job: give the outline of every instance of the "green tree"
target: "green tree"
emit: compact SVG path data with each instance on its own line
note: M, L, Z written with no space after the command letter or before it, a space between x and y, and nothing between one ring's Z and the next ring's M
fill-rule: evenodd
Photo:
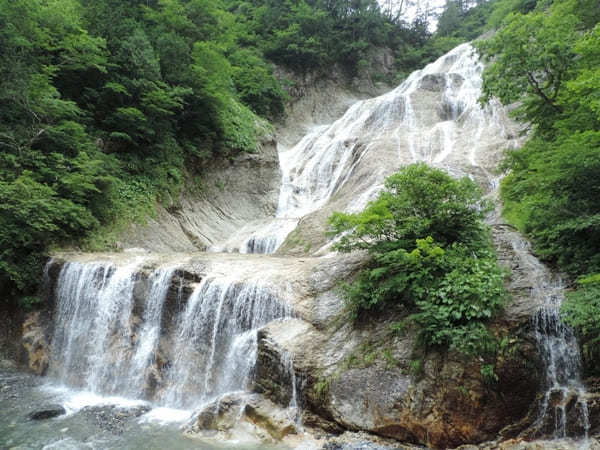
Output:
M508 17L506 26L491 38L478 44L478 49L485 55L496 58L486 69L483 88L485 102L494 96L506 104L521 102L514 115L519 119L528 122L538 127L538 133L552 131L552 123L565 111L560 101L560 97L573 66L574 54L574 44L582 27L581 21L574 12L576 0L555 3L549 10L540 8L527 14L514 13Z
M492 60L484 72L484 101L496 95L505 104L520 102L514 113L518 118L528 121L533 127L532 138L519 150L510 152L505 165L511 172L503 181L501 191L505 207L504 214L533 240L537 253L574 276L600 270L600 238L598 198L600 191L600 167L597 162L600 158L600 121L597 97L600 84L598 74L600 33L597 26L586 31L587 15L594 15L594 7L589 12L582 9L587 0L570 0L562 2L544 2L528 14L516 13L506 16L505 27L489 40L482 43L479 49Z
M338 251L367 250L371 260L352 283L343 284L343 288L351 317L356 319L370 311L385 310L411 311L410 319L420 327L420 342L427 347L434 346L453 349L469 354L485 354L493 348L493 339L484 324L502 307L504 300L503 275L496 262L488 231L482 221L487 209L478 187L467 178L456 180L443 172L420 163L403 168L386 180L384 191L359 214L334 213L329 220L332 235L342 234L335 246Z
M600 315L600 274L595 274L590 276L584 277L578 280L576 291L568 293L567 298L562 307L562 317L570 326L574 328L578 336L580 344L583 350L584 362L589 375L597 376L600 372L600 352L598 344L600 341L600 325L598 318Z
M80 5L75 0L33 1L4 1L0 2L0 127L0 254L0 286L9 297L21 293L32 294L39 280L44 252L49 245L60 243L74 237L81 237L110 216L115 178L110 174L117 167L115 159L99 151L85 124L85 113L75 102L64 97L58 87L61 81L107 73L104 40L89 36L83 27Z

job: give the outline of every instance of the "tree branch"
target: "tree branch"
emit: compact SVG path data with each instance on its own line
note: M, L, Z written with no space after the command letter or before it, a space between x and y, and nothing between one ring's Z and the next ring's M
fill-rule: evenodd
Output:
M546 103L558 112L562 112L562 108L554 103L552 99L547 96L544 91L540 88L539 83L532 74L531 72L527 72L527 76L529 83L533 88L539 97Z

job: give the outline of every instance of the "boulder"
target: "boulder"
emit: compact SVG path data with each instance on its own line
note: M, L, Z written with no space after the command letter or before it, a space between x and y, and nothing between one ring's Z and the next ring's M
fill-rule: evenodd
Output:
M209 438L222 441L231 441L253 443L272 443L280 441L289 435L298 433L298 426L295 422L289 410L280 407L261 395L242 393L231 393L216 400L197 412L193 420L186 430L186 435L190 437L203 438Z
M60 405L49 405L41 409L35 411L29 414L28 417L31 420L45 420L56 417L66 414L66 411L64 407Z

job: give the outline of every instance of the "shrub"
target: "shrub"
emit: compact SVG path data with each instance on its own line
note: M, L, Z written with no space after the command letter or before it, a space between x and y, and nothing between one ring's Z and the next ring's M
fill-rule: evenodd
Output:
M366 268L359 272L354 281L341 285L353 321L373 311L409 310L409 320L418 325L420 342L425 347L438 347L456 350L469 355L489 354L495 349L495 341L485 325L502 307L505 299L502 270L498 267L488 230L482 221L489 206L482 199L480 189L468 178L456 180L442 171L423 164L414 164L404 168L386 180L384 191L359 214L334 213L329 220L333 234L345 233L334 248L341 251L366 250L371 258Z
M568 294L567 299L562 306L562 315L564 320L571 326L572 326L578 335L587 367L588 371L594 374L600 374L600 351L598 344L600 341L600 323L597 318L600 317L600 274L596 274L579 279L578 282L578 289Z

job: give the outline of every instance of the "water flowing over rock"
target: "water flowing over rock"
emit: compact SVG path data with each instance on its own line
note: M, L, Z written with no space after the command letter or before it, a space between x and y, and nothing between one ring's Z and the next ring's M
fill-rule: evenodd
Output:
M558 319L562 290L515 230L504 224L498 210L488 217L500 263L512 271L506 286L513 300L490 328L508 341L494 362L498 383L486 384L481 373L481 362L457 354L430 352L417 358L413 353L415 334L397 335L388 330L395 317L379 317L354 326L344 319L344 302L336 285L352 276L366 261L365 254L338 255L331 251L332 242L324 233L332 210L358 212L382 189L384 178L406 164L421 160L457 176L469 175L497 202L499 176L493 174L505 150L515 148L523 141L519 126L508 118L506 109L496 102L484 107L479 104L482 66L473 48L466 43L446 54L385 95L352 104L339 119L329 124L313 123L304 138L279 144L279 166L273 141L254 155L230 164L217 163L199 200L182 202L182 210L163 212L166 216L125 238L123 244L157 251L207 249L205 253L60 254L49 265L47 285L55 316L53 331L37 332L34 320L28 331L31 358L55 380L102 394L149 399L156 405L189 409L201 408L187 432L191 435L209 433L232 437L238 421L245 423L238 431L267 442L314 426L335 434L345 430L362 431L421 445L445 448L495 439L582 436L593 427L585 410L600 409L600 402L587 402L578 373L578 357L573 335ZM51 336L51 343L48 357L42 336Z
M568 436L583 436L587 439L590 426L588 406L584 387L581 381L581 362L578 345L571 329L560 319L560 308L563 298L563 288L560 282L543 279L538 295L543 295L545 301L543 305L534 317L534 328L544 361L546 374L545 391L542 399L538 418L533 429L542 429L550 424L553 438L564 438ZM576 426L570 425L568 434L568 412L571 416L571 423L574 416L578 418L574 421Z
M245 253L271 253L277 250L302 219L314 213L322 224L332 210L327 204L333 204L337 210L358 211L381 190L384 177L403 164L419 161L424 161L460 175L468 174L480 178L495 167L505 148L514 146L517 141L515 128L507 118L503 108L497 102L482 108L478 102L481 91L481 74L483 66L470 44L463 44L422 70L414 72L403 84L387 94L353 104L343 116L332 124L316 126L290 149L280 146L279 158L282 176L275 220L258 227L255 222L240 229L228 241L212 248L219 251L239 251ZM317 250L325 243L323 235L318 237L318 246L311 245L316 237L301 238L300 246Z
M173 280L177 268L169 265L148 270L142 257L136 257L133 261L119 266L111 262L80 263L70 262L64 264L57 283L56 300L56 329L52 343L50 375L58 380L105 395L119 395L132 398L150 398L170 407L191 408L225 393L248 388L256 358L256 330L268 322L291 315L291 310L266 288L256 282L245 282L231 278L205 276L187 299L178 298L180 308L169 330L162 322L169 291L176 287L177 296L182 295L181 280Z
M173 351L174 358L169 369L163 401L167 404L189 407L218 397L225 393L248 388L256 359L256 329L276 319L291 316L291 310L283 304L266 289L258 284L243 284L231 279L207 279L203 280L190 297L183 312Z

